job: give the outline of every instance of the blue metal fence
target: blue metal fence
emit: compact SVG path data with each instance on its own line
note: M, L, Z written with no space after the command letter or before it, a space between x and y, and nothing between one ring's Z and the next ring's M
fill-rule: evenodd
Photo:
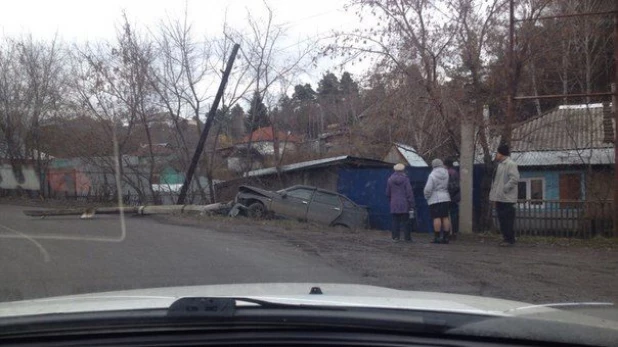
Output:
M389 202L385 195L387 178L394 172L391 168L362 168L346 167L339 170L338 192L347 196L358 204L367 206L369 210L371 227L376 229L389 230L392 224L389 208ZM432 168L417 168L407 167L406 173L410 179L414 192L417 211L416 231L423 232L432 232L432 223L429 214L429 208L423 194L423 190ZM473 181L474 189L474 206L479 206L481 202L480 189L483 177L483 167L477 165L474 169ZM477 214L479 210L474 208L473 213Z
M385 195L387 178L394 172L389 168L343 168L339 170L338 192L347 196L357 203L368 207L370 216L370 224L372 228L386 230L391 229L391 219L388 200ZM428 207L422 192L430 170L423 168L409 168L407 173L410 178L414 191L418 217L417 220L417 231L427 232L431 231L431 223L429 217Z

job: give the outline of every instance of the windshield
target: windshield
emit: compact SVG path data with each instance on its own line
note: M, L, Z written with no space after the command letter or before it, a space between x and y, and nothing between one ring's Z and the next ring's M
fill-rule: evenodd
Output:
M156 288L267 283L303 283L308 290L325 283L372 286L336 296L342 305L355 294L382 307L396 294L398 306L444 309L439 296L423 297L419 292L459 294L480 298L447 297L471 312L508 316L527 315L521 307L555 304L552 308L615 323L618 280L616 137L616 46L615 1L591 0L519 1L504 0L428 1L357 0L273 1L96 1L27 0L4 4L0 19L0 304L29 305L31 299ZM299 291L278 290L277 295L302 295Z

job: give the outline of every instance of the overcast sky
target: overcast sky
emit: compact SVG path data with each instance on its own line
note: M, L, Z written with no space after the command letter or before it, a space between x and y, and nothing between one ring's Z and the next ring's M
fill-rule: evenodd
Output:
M18 0L1 0L0 29L6 35L18 35L22 33L30 33L39 38L52 38L57 32L64 41L113 40L123 10L127 11L131 22L144 26L153 26L159 21L168 17L181 18L187 5L190 20L199 34L214 37L220 36L223 22L227 11L227 22L235 28L241 28L246 24L247 8L256 16L265 8L261 0L170 0ZM274 12L276 23L285 25L288 29L286 40L291 43L311 37L326 36L331 30L350 29L358 25L358 20L352 12L345 12L344 5L348 0L268 0L267 2ZM332 68L332 64L324 60L315 71L314 75L319 76L327 69ZM353 73L361 73L361 68L347 67Z

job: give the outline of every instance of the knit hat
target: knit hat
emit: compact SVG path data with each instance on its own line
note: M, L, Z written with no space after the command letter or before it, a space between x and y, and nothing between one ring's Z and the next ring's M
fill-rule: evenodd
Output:
M443 167L444 165L442 160L438 159L434 159L432 162L432 168Z
M502 144L498 147L497 152L503 155L504 156L510 156L510 150L508 145L506 144Z
M397 171L404 171L405 167L403 164L399 163L395 165L394 166L394 170Z

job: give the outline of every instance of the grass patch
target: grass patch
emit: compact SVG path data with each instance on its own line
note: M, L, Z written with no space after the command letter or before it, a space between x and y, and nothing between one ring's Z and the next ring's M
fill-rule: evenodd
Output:
M596 236L590 239L572 238L561 237L541 236L517 236L517 242L521 244L531 245L546 246L571 247L576 247L602 249L618 249L618 238L608 238L601 236ZM501 234L487 232L489 233L479 233L475 235L479 240L500 242L502 238Z
M618 248L618 238L606 238L599 235L589 239L571 238L552 237L530 236L523 236L518 238L519 242L528 244L547 245L553 246L572 247L601 248L610 249L614 249Z

